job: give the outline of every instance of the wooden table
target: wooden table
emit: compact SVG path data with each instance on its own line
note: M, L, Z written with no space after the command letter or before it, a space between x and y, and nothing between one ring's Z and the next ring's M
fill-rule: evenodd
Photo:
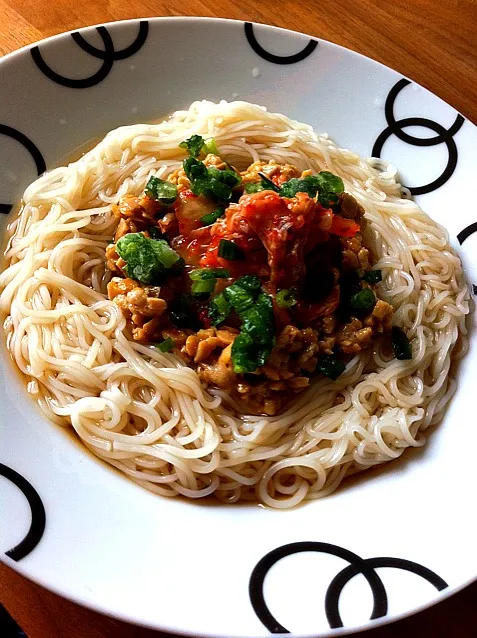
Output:
M176 15L218 16L266 23L306 32L315 37L330 40L374 58L410 77L450 103L466 117L477 123L477 0L393 0L389 2L365 0L286 0L259 3L255 0L221 0L211 3L202 0L164 1L158 0L88 0L84 2L73 0L0 0L0 54L5 54L21 46L54 34L92 24L127 18ZM127 638L134 636L165 638L165 634L137 628L82 608L51 593L19 576L0 564L0 600L31 638L102 638L106 637ZM477 635L475 603L477 599L477 583L456 596L416 616L365 634L371 638L394 638L405 635L411 638L419 636L470 638Z

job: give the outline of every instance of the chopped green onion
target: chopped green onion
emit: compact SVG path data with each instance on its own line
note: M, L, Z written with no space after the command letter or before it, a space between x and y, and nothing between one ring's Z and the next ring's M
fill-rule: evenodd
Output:
M212 137L204 141L203 147L202 147L205 153L210 153L215 155L219 155L219 151L217 147L215 139Z
M216 280L214 277L209 279L205 279L193 281L191 288L191 291L194 296L205 294L209 294L213 292L216 284Z
M244 192L248 194L252 194L266 190L272 190L278 193L280 189L263 173L257 173L261 178L259 182L249 182L244 185Z
M234 372L241 374L253 372L265 363L275 344L275 332L272 297L260 291L259 296L248 293L252 303L246 303L244 299L240 299L240 307L236 305L237 298L231 303L242 322L240 334L235 339L232 345L231 355Z
M158 242L159 245L156 245L156 253L161 261L165 268L170 268L180 260L180 256L163 240L153 240Z
M189 274L190 279L194 281L201 280L206 280L222 278L230 278L230 273L228 269L222 268L203 268L191 271Z
M152 239L147 237L142 233L128 233L119 239L116 245L116 249L119 255L126 263L124 270L127 276L140 282L150 284L160 282L162 275L167 271L171 271L172 267L176 268L181 262L180 256L171 248L165 240L161 239Z
M234 284L239 286L245 290L254 294L258 294L261 289L261 282L258 276L252 275L246 275L239 278Z
M258 174L261 178L262 182L262 186L264 186L267 190L271 190L277 192L277 193L281 190L276 186L273 181L270 180L264 173L260 172Z
M284 289L278 292L276 296L276 301L277 305L281 308L289 308L297 304L297 300L292 290Z
M191 137L184 141L179 144L180 148L187 150L192 157L197 158L202 151L216 155L220 155L216 143L215 139L212 137L205 140L202 136L198 135L192 135Z
M231 199L232 192L232 188L226 184L220 181L215 179L211 179L209 183L209 189L213 196L217 199L226 201Z
M200 222L205 226L211 225L224 215L225 210L220 208L207 214L200 218Z
M216 326L221 323L227 318L231 311L232 307L230 303L226 297L223 292L215 296L211 301L209 305L208 312L212 325Z
M258 277L251 275L247 275L238 279L211 300L208 310L212 325L216 326L224 321L233 310L242 322L240 334L235 338L231 353L234 371L239 374L253 372L265 363L275 343L275 333L272 298L261 291L261 283Z
M216 284L216 280L220 278L230 278L230 272L224 268L204 268L202 269L197 269L189 273L190 278L192 281L191 291L194 297L205 295L208 297L209 294L213 292Z
M224 259L230 260L232 261L237 260L241 260L245 259L245 254L242 248L233 242L225 239L221 239L219 243L218 252L218 256Z
M245 184L244 187L244 192L248 194L252 194L265 190L263 186L261 181L259 182L250 182Z
M156 177L151 176L146 185L145 191L146 195L152 199L159 201L162 205L170 205L174 203L177 197L177 188L174 184Z
M175 342L173 338L170 337L155 345L161 352L166 353L171 351L175 346Z
M371 284L375 284L381 281L382 281L382 271L380 270L374 270L364 273L364 274L362 278L367 282Z
M369 310L374 307L376 302L376 298L372 290L368 288L364 288L351 296L350 301L350 305L353 309L358 310Z
M280 186L280 196L289 198L295 197L298 192L304 192L313 198L317 197L318 201L325 207L328 208L332 205L337 203L339 199L339 195L344 192L344 184L341 178L327 171L323 171L316 175L311 175L304 178L292 178Z
M204 163L200 161L193 157L187 157L183 162L183 168L192 185L193 181L200 181L207 180L208 175L207 168ZM199 192L194 194L200 194Z
M412 359L412 347L410 342L408 338L401 328L393 325L391 332L391 338L393 350L395 355L398 360L408 360Z
M239 314L251 309L255 304L257 293L244 288L237 282L225 288L224 295L229 302Z
M192 136L179 144L179 147L188 151L191 157L197 158L200 154L205 142L202 136L198 135L192 135Z
M242 180L241 176L235 171L231 169L220 170L213 166L207 168L204 163L191 156L184 160L183 165L184 170L190 182L192 192L196 195L202 194L212 199L228 201L232 200L232 189L240 184Z
M346 367L344 362L331 355L325 355L320 358L317 365L316 370L317 371L335 381L344 371Z
M242 179L240 175L232 168L228 168L220 170L215 166L211 166L207 169L208 173L210 179L216 179L220 182L232 188L236 186L241 183Z

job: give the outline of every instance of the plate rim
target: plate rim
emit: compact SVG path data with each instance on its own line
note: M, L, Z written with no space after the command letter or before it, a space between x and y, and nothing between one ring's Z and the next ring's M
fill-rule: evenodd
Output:
M322 42L329 46L334 47L362 58L367 62L397 73L417 86L443 102L477 128L477 124L438 94L417 82L407 75L386 64L353 49L318 36L314 36L304 32L277 26L262 22L249 21L232 18L201 16L187 16L161 16L139 17L90 24L58 33L20 47L0 57L0 66L14 57L22 54L37 46L53 42L56 39L66 38L74 33L88 29L103 27L119 26L137 23L143 21L152 21L156 23L165 22L205 22L209 23L243 25L248 23L276 31L300 36Z
M157 631L165 631L190 638L228 638L221 633L194 631L194 633L175 627L159 626L123 613L112 612L98 602L84 602L81 595L66 595L58 588L45 582L40 578L28 574L26 569L20 564L4 554L0 554L0 562L33 583L42 587L47 591L87 609L89 609L113 619L128 623L132 625ZM442 602L458 593L477 581L477 575L464 583L453 587L448 587L438 592L435 598L415 608L393 615L388 615L378 618L369 620L365 623L354 627L346 627L330 629L323 633L307 633L269 634L278 636L296 638L333 638L356 634L391 624L418 614ZM263 638L263 635L247 635L246 638Z

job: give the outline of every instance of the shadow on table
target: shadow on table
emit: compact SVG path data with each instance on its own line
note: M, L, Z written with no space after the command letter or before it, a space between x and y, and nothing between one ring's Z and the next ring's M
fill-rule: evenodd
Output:
M0 603L0 635L4 638L26 638L26 635L23 631L11 617L2 605Z

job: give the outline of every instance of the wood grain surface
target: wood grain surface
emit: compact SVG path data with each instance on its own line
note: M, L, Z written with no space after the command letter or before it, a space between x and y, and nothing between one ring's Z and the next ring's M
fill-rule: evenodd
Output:
M189 15L223 17L266 23L308 33L314 37L333 41L380 61L423 85L448 102L473 122L477 124L477 5L476 0L328 0L279 0L259 3L255 0L192 0L163 2L159 0L27 0L0 0L0 55L6 54L24 45L67 30L109 21L140 17ZM135 636L165 638L165 634L131 626L91 611L65 600L30 582L4 566L0 564L0 600L30 638L129 638ZM369 638L425 637L472 638L477 635L477 583L441 604L395 624L367 632Z

